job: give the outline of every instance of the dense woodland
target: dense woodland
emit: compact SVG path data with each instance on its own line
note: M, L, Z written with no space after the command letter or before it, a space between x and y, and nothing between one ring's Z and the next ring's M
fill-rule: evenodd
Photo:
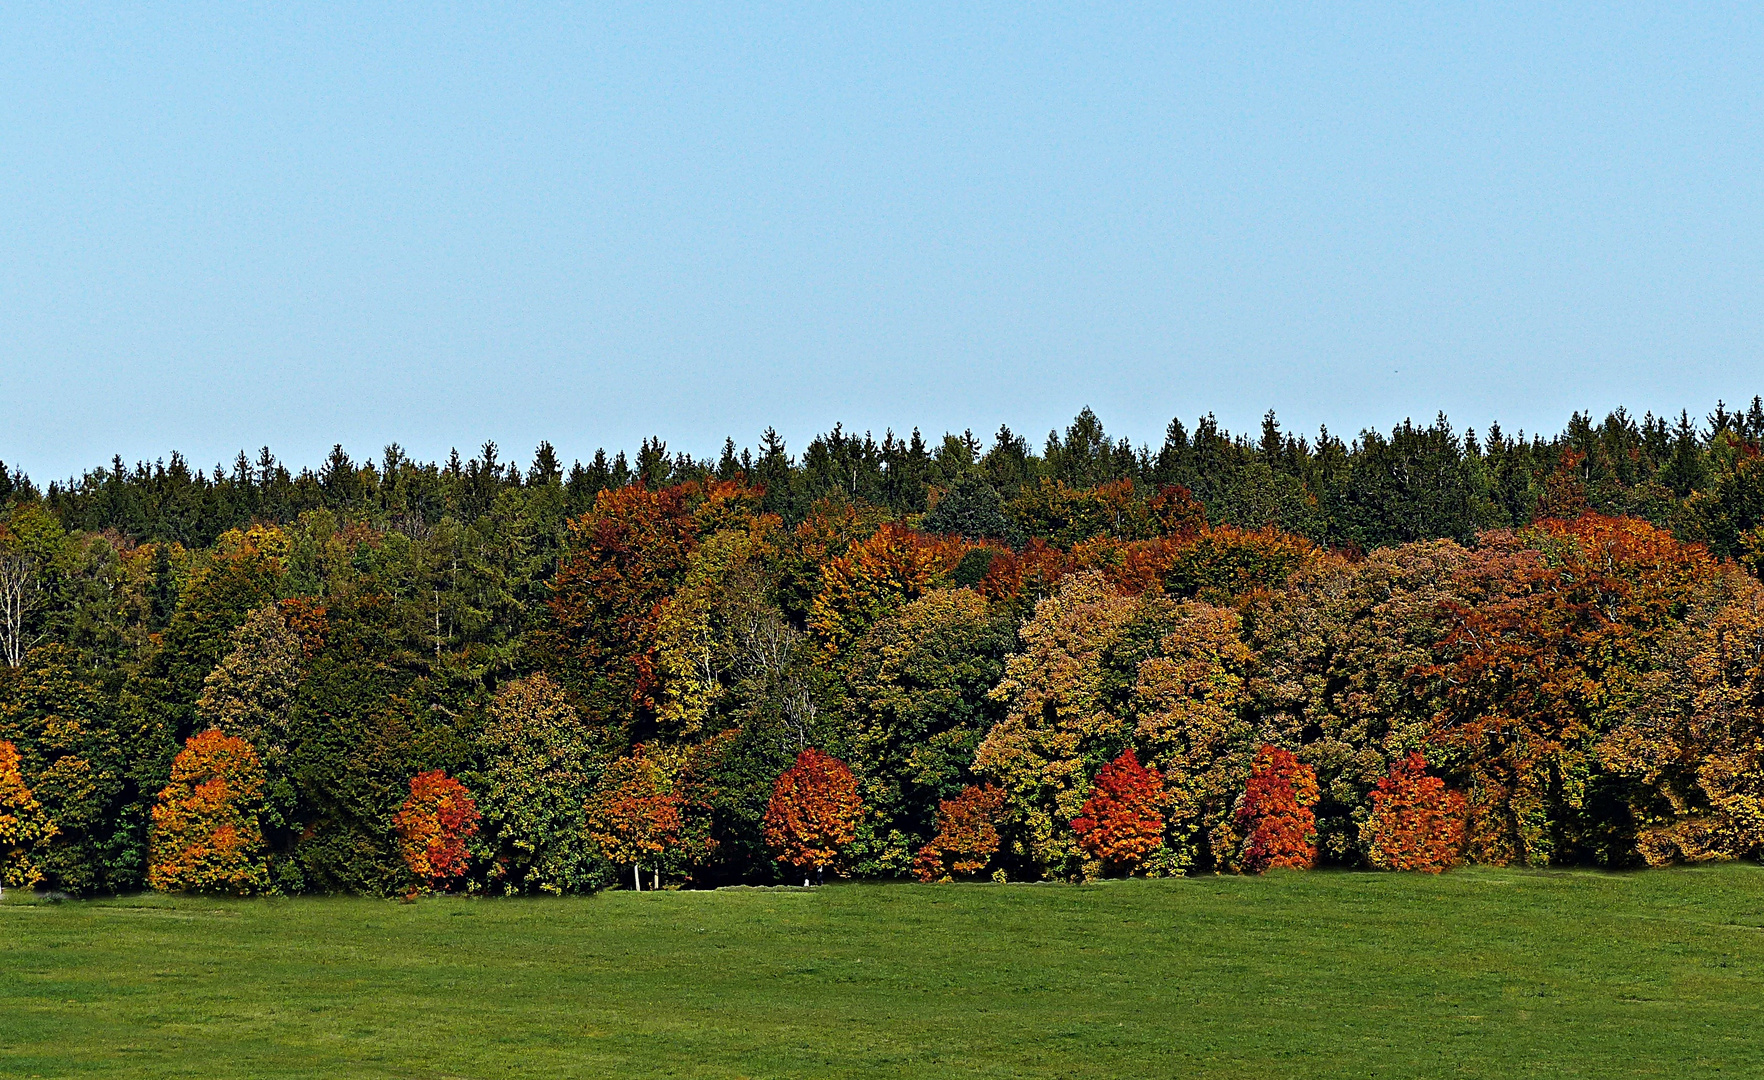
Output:
M320 468L292 471L267 451L204 471L181 459L106 468L44 486L0 463L0 868L6 882L87 894L145 889L401 894L428 887L515 894L798 880L807 876L1063 879L1338 865L1436 871L1457 863L1618 866L1757 857L1764 837L1764 401L1700 418L1575 417L1553 437L1405 424L1386 434L1292 436L1270 414L1254 437L1173 421L1157 448L1111 439L1089 409L1037 449L1015 434L859 437L836 428L793 455L770 430L757 447L698 461L661 443L566 468L548 443L523 466L488 444L470 460L415 462L396 446L359 463L338 446Z

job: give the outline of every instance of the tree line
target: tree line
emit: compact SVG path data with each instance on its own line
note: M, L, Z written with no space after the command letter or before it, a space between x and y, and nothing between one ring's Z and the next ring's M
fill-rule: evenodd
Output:
M1720 405L1703 420L1576 416L1554 437L1455 432L1445 419L1342 439L1293 437L1269 414L1257 438L1172 421L1161 448L1110 439L1088 408L1035 452L1021 437L822 435L796 456L769 430L759 447L700 462L647 439L633 461L603 453L565 470L548 443L522 468L487 444L474 459L419 463L392 446L373 464L335 449L323 466L294 473L267 452L203 473L182 461L105 468L40 488L14 466L0 475L0 877L79 894L154 888L392 894L426 886L515 893L795 880L825 875L1062 879L1329 864L1436 870L1457 863L1620 866L1756 856L1764 842L1764 463L1764 402L1738 413Z

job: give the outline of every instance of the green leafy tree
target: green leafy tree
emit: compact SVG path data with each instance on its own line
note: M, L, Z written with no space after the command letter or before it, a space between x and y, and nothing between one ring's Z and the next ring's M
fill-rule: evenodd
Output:
M207 677L196 710L201 723L250 742L265 774L264 804L261 823L272 850L280 857L274 862L283 888L298 889L293 863L284 857L293 844L293 825L298 815L298 800L291 768L289 745L289 724L304 666L304 648L300 635L287 623L280 605L270 604L253 611L232 635L232 648Z
M1131 728L1128 720L1114 704L1103 662L1104 654L1123 637L1140 608L1136 600L1119 595L1099 573L1067 577L1056 594L1037 604L1034 617L1021 630L1022 649L1006 661L1004 677L994 692L1006 711L977 747L974 770L1004 790L1007 843L1011 855L1035 874L1079 875L1084 857L1066 824L1081 813L1091 775L1124 746Z
M148 805L154 794L134 789L128 761L138 746L122 726L104 688L81 663L78 654L62 645L45 645L33 651L16 675L0 685L0 739L12 743L20 756L20 774L56 831L37 847L32 860L43 884L72 893L86 895L139 887L145 878Z
M1367 857L1362 835L1371 806L1368 796L1403 756L1424 748L1440 703L1436 688L1411 676L1431 661L1442 604L1458 599L1454 582L1473 554L1452 540L1433 540L1372 551L1363 560L1320 559L1293 575L1285 588L1257 594L1243 609L1244 636L1255 656L1244 689L1261 738L1293 747L1301 760L1315 768L1321 791L1315 813L1322 859L1355 866Z
M503 686L490 706L478 750L483 760L485 781L478 807L495 839L496 851L490 884L507 892L555 893L589 891L604 883L609 867L598 857L587 815L587 801L601 775L596 740L556 683L544 675L534 675Z
M936 807L971 782L970 767L981 739L1004 714L1004 705L988 695L1001 677L1015 638L1013 624L973 591L934 590L876 624L855 647L849 681L850 761L859 778L869 812L854 850L858 873L902 873L933 832Z
M450 685L445 671L433 673L417 660L422 654L416 628L405 621L406 610L391 597L367 587L355 595L339 595L327 609L323 646L307 664L289 719L290 763L300 804L300 837L293 854L308 889L390 895L405 892L410 878L395 833L395 816L409 793L409 777L440 768L455 776L471 764L477 708L472 690Z

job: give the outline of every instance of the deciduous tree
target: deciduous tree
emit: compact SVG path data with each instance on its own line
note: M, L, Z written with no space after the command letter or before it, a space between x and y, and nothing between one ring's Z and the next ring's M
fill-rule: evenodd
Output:
M766 841L776 854L778 862L806 872L812 868L819 874L839 859L845 848L855 840L863 807L855 778L846 763L811 747L799 754L794 765L777 779L763 824Z
M150 793L131 792L131 779L152 776L160 758L159 731L149 723L135 729L118 723L116 703L76 651L58 643L33 649L23 667L0 683L0 738L15 744L32 793L57 829L37 844L32 859L45 884L78 895L140 887L146 868Z
M191 737L174 761L171 778L153 810L149 884L161 891L226 893L244 895L267 890L271 880L259 820L263 802L263 775L255 752L247 741L212 729Z
M402 855L413 876L433 889L463 874L467 866L469 840L477 833L480 816L472 797L464 785L440 769L417 774L410 782L410 796L399 809L395 822Z
M1416 751L1394 762L1388 775L1370 793L1371 811L1361 831L1369 862L1379 869L1438 873L1460 863L1464 847L1465 801L1461 793L1448 790L1443 779L1426 775L1425 755Z
M894 523L887 523L868 538L851 545L844 554L828 561L822 569L821 581L808 622L830 656L840 654L878 620L932 589L949 585L953 574L971 545L959 538L926 536Z
M1004 704L988 695L1001 677L1015 638L1013 623L974 591L934 590L876 624L853 649L848 704L850 763L859 777L867 813L854 854L862 874L900 873L933 832L936 807L965 788L978 744L1004 712Z
M1289 750L1264 745L1255 758L1243 798L1235 814L1245 839L1239 867L1248 873L1261 873L1269 869L1311 869L1317 858L1315 819L1311 809L1319 797L1313 769L1301 763Z
M42 880L33 855L33 847L53 837L55 830L23 778L17 748L10 742L0 740L0 892L5 887L30 887Z
M490 883L510 892L561 892L589 890L599 884L601 867L586 822L586 801L601 776L594 737L556 683L542 673L504 685L491 704L479 747L485 761L485 786L478 801L486 822L494 829L497 852Z
M643 863L655 868L657 887L660 879L659 863L681 836L683 799L660 763L645 754L641 745L632 754L609 764L587 808L589 833L611 863L632 867L634 889L641 892Z
M1100 574L1088 573L1064 578L1057 593L1037 604L1034 617L1020 629L1022 649L1006 661L1005 674L994 694L1007 709L976 750L975 771L1005 792L1006 834L1016 857L1040 874L1076 876L1084 858L1067 824L1079 815L1091 774L1127 743L1131 725L1112 704L1103 661L1106 653L1120 641L1139 610L1139 603L1116 592Z
M995 820L1003 804L1003 792L994 786L986 785L965 787L955 798L940 800L936 834L916 855L913 868L914 875L921 882L948 881L957 876L970 876L983 872L999 851L1000 839Z
M1321 798L1315 808L1321 859L1358 866L1368 858L1361 835L1371 808L1369 793L1405 755L1426 745L1431 722L1441 706L1439 684L1411 677L1432 661L1442 603L1462 599L1454 589L1455 575L1475 556L1452 540L1433 540L1369 552L1363 559L1321 558L1293 575L1284 588L1256 594L1242 609L1243 636L1254 657L1244 668L1243 700L1262 740L1292 746L1298 757L1317 770Z
M1261 736L1251 710L1251 698L1246 685L1253 654L1241 637L1241 619L1234 611L1198 601L1177 606L1157 642L1156 653L1138 664L1132 707L1137 717L1133 737L1151 762L1163 772L1168 824L1160 868L1166 872L1229 865L1241 841L1232 810L1246 779Z
M691 555L702 537L722 529L744 526L756 510L758 493L738 483L715 481L702 484L691 482L657 490L635 485L601 491L591 512L569 523L569 546L553 580L549 604L553 627L542 637L541 650L556 677L577 695L592 717L628 740L636 729L653 721L660 704L655 652L658 627L667 604L688 570Z
M1671 633L1693 600L1714 586L1717 566L1701 545L1687 545L1646 522L1587 514L1571 522L1549 521L1518 535L1486 535L1477 556L1456 575L1460 600L1443 603L1445 626L1432 663L1423 670L1442 695L1432 740L1446 768L1460 770L1469 780L1469 848L1477 862L1540 865L1578 858L1618 863L1633 852L1633 838L1608 820L1588 819L1584 812L1600 783L1596 746L1615 718L1607 703L1631 697L1650 666L1650 657Z
M1713 606L1696 605L1652 652L1650 670L1608 701L1607 712L1616 718L1594 749L1600 766L1621 781L1637 856L1650 865L1746 858L1764 851L1764 585L1731 566L1721 575L1719 596Z
M1121 869L1130 872L1162 844L1165 820L1163 814L1166 798L1161 774L1143 767L1130 747L1098 772L1087 798L1070 824L1081 848L1106 869Z

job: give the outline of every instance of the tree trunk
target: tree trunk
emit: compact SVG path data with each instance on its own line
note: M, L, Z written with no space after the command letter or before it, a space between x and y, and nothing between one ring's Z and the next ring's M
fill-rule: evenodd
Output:
M654 869L652 881L652 891L659 891L660 885L660 878L659 863Z
M634 879L635 891L642 892L641 873L641 868L640 864L634 864Z

